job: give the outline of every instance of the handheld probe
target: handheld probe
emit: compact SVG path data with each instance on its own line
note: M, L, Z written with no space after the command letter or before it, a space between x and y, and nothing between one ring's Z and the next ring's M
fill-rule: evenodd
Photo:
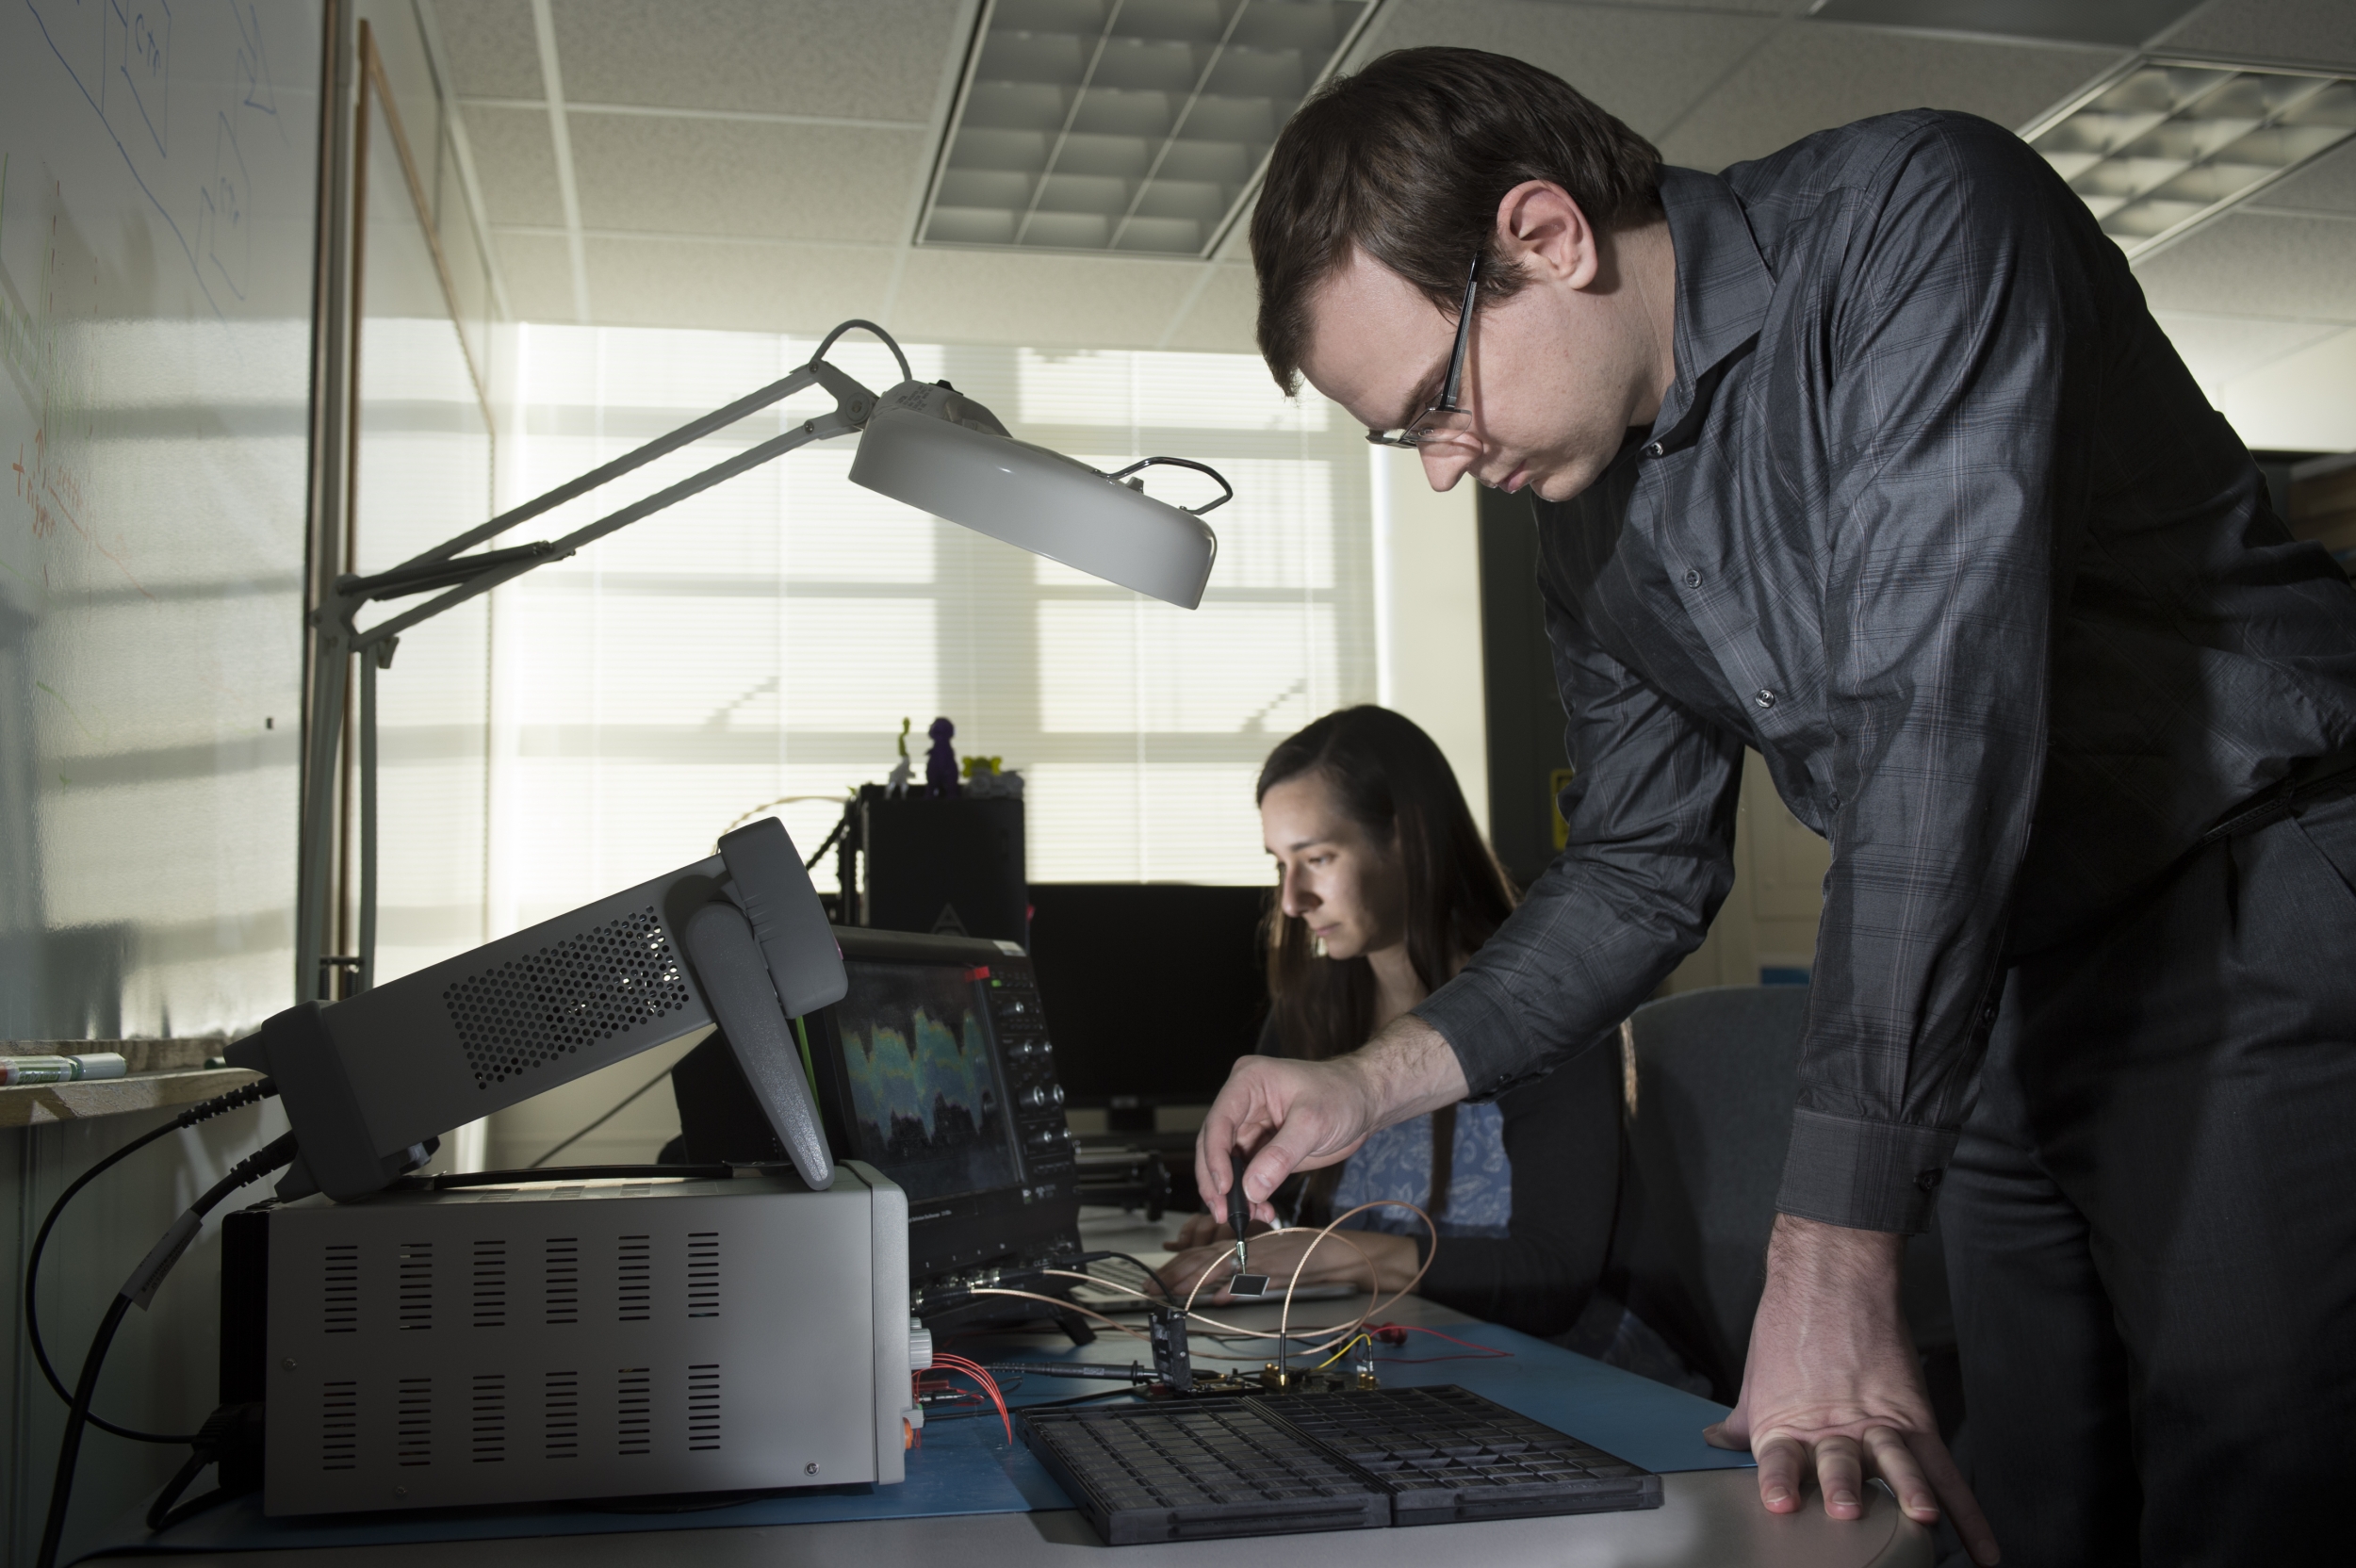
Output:
M1235 1273L1227 1284L1228 1294L1237 1298L1265 1296L1268 1288L1268 1276L1248 1272L1247 1229L1251 1218L1250 1203L1244 1192L1243 1178L1252 1157L1238 1148L1231 1152L1233 1179L1228 1196L1228 1217L1235 1238Z

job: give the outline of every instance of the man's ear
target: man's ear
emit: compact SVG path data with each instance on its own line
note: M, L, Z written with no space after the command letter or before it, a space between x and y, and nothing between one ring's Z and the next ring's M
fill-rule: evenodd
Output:
M1599 276L1602 263L1595 233L1582 210L1562 187L1546 181L1528 181L1510 189L1498 203L1494 244L1501 257L1536 278L1553 279L1578 290L1591 286Z

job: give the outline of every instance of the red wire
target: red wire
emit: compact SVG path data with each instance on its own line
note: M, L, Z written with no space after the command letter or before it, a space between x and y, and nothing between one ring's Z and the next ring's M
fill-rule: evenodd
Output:
M936 1368L944 1367L966 1376L977 1382L999 1411L1009 1446L1013 1442L1009 1412L999 1387L991 1374L978 1364L962 1357L946 1354L936 1350L934 1360Z
M1403 1332L1417 1332L1433 1336L1481 1353L1476 1357L1460 1357L1430 1358L1438 1360L1513 1358L1514 1352L1461 1339L1439 1331L1416 1325L1384 1323L1368 1325L1370 1331L1395 1330Z

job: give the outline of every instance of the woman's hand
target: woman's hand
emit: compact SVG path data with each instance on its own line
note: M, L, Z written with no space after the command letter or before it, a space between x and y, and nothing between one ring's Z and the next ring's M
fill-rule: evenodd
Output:
M1305 1255L1308 1259L1298 1282L1302 1285L1348 1282L1366 1288L1370 1282L1374 1289L1386 1294L1405 1288L1418 1271L1419 1260L1415 1243L1407 1237L1379 1232L1335 1231L1311 1250L1320 1233L1309 1227L1263 1232L1255 1227L1249 1247L1251 1269L1268 1276L1270 1297L1282 1295ZM1199 1303L1222 1304L1233 1302L1222 1282L1234 1273L1233 1237L1223 1225L1216 1233L1226 1237L1226 1245L1196 1244L1181 1251L1158 1271L1163 1283L1182 1299L1203 1281Z

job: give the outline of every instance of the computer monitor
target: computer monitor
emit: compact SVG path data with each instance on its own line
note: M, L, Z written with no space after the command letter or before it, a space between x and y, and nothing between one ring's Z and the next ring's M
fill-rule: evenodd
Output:
M834 1153L871 1164L908 1194L911 1289L921 1296L963 1276L1070 1255L1078 1250L1076 1161L1065 1126L1055 1054L1028 957L1014 943L837 927L848 988L842 1001L803 1020L819 1111ZM687 1161L775 1159L765 1127L746 1117L734 1057L707 1043L673 1070Z
M1209 1104L1237 1056L1253 1052L1268 1005L1261 925L1271 888L1165 884L1032 884L1030 953L1042 996L1055 1011L1059 1078L1072 1106L1104 1108L1114 1131L1150 1131L1154 1105Z

